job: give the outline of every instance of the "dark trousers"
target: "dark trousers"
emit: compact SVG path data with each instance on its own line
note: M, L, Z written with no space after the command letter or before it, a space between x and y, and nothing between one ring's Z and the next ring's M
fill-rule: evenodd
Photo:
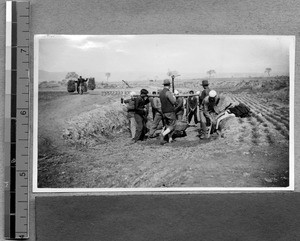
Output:
M196 125L198 123L197 114L197 109L193 111L193 109L192 111L191 109L188 115L188 123L190 123L193 116L194 116L194 121Z
M134 117L135 117L136 125L136 131L134 139L135 141L142 140L144 139L146 132L146 122L144 118L140 115L139 114L135 114Z
M156 112L157 111L152 109L152 111L153 121L155 118Z

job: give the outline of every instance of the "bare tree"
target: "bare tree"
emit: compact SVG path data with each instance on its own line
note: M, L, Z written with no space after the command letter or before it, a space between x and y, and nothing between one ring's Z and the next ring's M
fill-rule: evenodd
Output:
M217 73L216 72L215 70L209 70L208 72L207 70L207 73L209 76L210 79L212 75Z
M266 74L267 72L268 76L270 76L270 73L272 69L270 68L266 68L265 71Z
M111 75L112 74L108 72L106 73L105 74L105 75L107 79L107 82L108 80Z

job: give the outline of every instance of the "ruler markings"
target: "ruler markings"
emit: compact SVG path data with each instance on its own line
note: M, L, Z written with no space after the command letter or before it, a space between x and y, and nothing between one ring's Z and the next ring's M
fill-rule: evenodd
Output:
M29 122L28 117L29 107L29 82L29 32L30 2L8 1L6 3L6 54L5 111L5 183L5 237L11 239L28 237L28 210L29 204L28 199L28 132ZM24 150L26 150L27 154L25 155Z

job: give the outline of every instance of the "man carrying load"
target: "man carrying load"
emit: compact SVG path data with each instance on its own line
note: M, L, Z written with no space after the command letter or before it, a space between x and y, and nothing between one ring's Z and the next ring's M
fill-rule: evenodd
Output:
M200 125L200 129L199 133L201 140L204 136L204 132L205 126L203 126L206 121L203 113L202 102L205 98L207 96L208 96L211 89L209 88L209 84L208 80L202 80L203 91L199 97L199 111Z
M213 118L211 114L214 113L218 114L215 110L215 108L218 104L220 100L220 99L215 90L211 90L209 93L209 95L204 98L201 105L200 110L200 114L201 126L203 129L202 136L201 134L200 139L206 138L205 139L209 138L209 133L213 122ZM207 125L208 126L210 127L208 131L207 129Z
M131 92L130 93L130 99L124 100L125 105L126 103L127 112L127 116L129 121L129 125L131 133L132 140L135 136L136 129L135 112L135 97L136 93L133 91Z
M153 97L152 104L152 111L156 112L155 113L154 119L150 128L149 134L148 137L150 138L154 138L155 136L155 131L160 127L161 127L160 123L164 121L161 107L161 103L159 97Z
M175 111L176 117L177 120L182 121L184 112L184 103L183 98L178 96L180 91L176 90L174 92L176 99Z
M165 144L165 138L168 134L169 138L169 143L172 139L172 133L175 127L176 121L175 106L176 100L174 95L170 90L170 80L166 78L163 82L164 88L160 93L159 96L161 104L161 109L164 116L163 116L165 124L165 129L161 134L160 139L160 143L161 145Z
M133 144L140 140L144 140L146 132L146 125L148 113L148 105L149 103L148 92L146 89L142 89L140 92L140 96L138 96L135 100L135 113L136 129L135 136L132 140L130 144Z

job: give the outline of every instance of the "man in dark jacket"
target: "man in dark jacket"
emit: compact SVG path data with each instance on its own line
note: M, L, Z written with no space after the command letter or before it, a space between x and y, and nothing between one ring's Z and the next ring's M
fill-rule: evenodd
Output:
M204 89L202 92L200 97L199 98L199 107L201 106L202 102L206 96L208 96L211 89L210 90L208 80L203 80L202 83L202 85Z
M194 123L196 124L198 123L197 114L198 98L199 97L194 96L190 96L189 98L188 96L187 105L188 121L189 125L193 116L194 116ZM194 91L192 90L188 93L190 94L194 94Z
M145 136L146 132L146 125L148 113L148 109L147 106L149 103L148 92L146 89L142 89L140 92L140 96L137 97L135 101L135 111L136 131L135 136L132 140L131 144L135 143L139 140L143 140Z
M169 136L169 142L173 141L172 140L172 133L175 127L176 122L175 107L176 100L174 95L170 90L170 81L169 79L165 79L163 83L164 87L164 89L160 92L159 96L161 103L161 107L165 122L165 130L161 133L160 140L160 144L165 144L165 140L164 140L167 135Z

